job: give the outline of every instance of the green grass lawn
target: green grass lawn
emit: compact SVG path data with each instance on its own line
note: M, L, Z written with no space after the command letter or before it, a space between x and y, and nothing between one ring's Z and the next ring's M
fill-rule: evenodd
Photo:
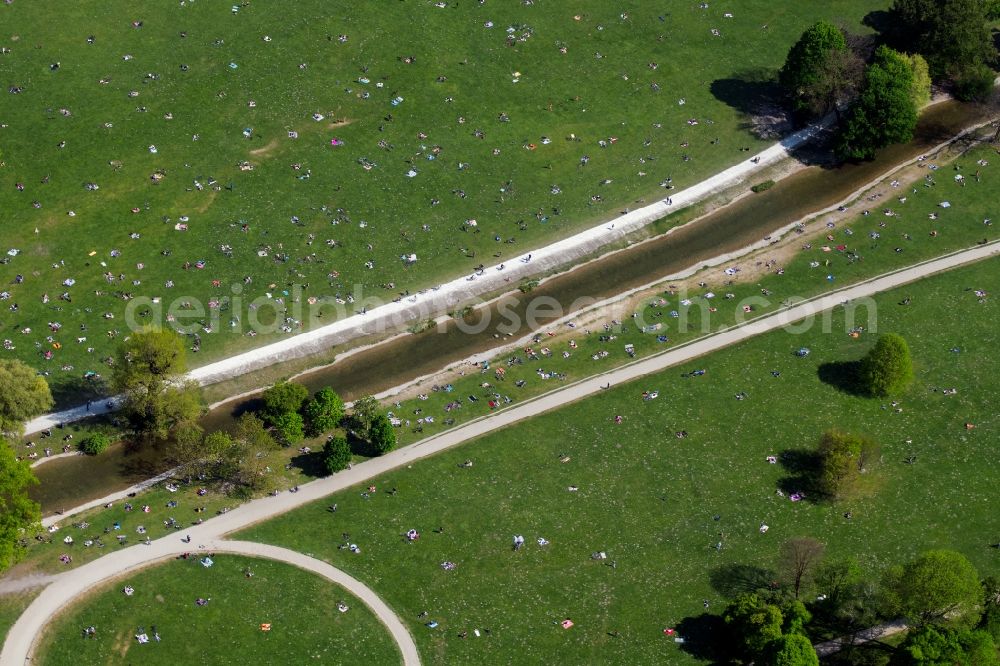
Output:
M373 664L397 664L400 656L389 634L369 610L340 587L310 573L278 562L228 555L213 556L214 565L207 569L196 559L175 561L130 575L100 589L58 617L46 632L38 655L41 664L114 663L172 664L183 663L241 664L284 663L356 664L363 659ZM92 626L97 630L94 638L82 638L83 629ZM145 632L151 641L140 645L134 636ZM122 593L126 585L135 589L131 597ZM260 631L261 623L271 623L270 632ZM337 604L343 602L350 608L338 613ZM207 605L197 606L196 599L208 599ZM248 568L254 575L249 578L243 574ZM162 640L154 641L154 631L158 632Z
M877 205L893 207L899 216L890 218L876 212L868 216L860 215L861 207L876 206L864 199L855 205L860 213L850 223L829 231L836 239L829 244L847 243L863 259L851 261L846 251L823 252L820 241L801 251L776 274L777 267L760 280L741 280L729 286L720 283L726 277L721 266L700 293L716 291L717 313L705 312L700 304L708 302L692 294L693 306L679 305L680 295L664 295L667 304L646 305L640 322L664 322L664 329L645 334L630 320L614 329L615 341L601 341L601 328L572 337L577 346L573 349L562 334L556 342L531 345L540 358L532 361L522 350L493 360L488 372L471 372L453 383L453 392L426 390L427 400L409 399L389 408L410 424L397 430L403 445L448 428L448 418L456 424L487 414L494 394L510 397L515 403L561 384L606 370L630 360L623 347L631 343L640 358L733 323L740 310L734 304L767 288L772 293L748 317L769 313L791 296L808 296L969 245L989 231L981 221L992 214L1000 177L994 166L980 167L975 162L992 157L993 150L985 145L936 171L938 186L901 192L887 182L873 189L907 196L907 204L886 203L887 197L880 198ZM163 526L163 521L175 517L181 527L236 502L210 487L204 498L195 494L198 487L181 484L178 493L170 493L161 484L130 502L136 509L144 504L151 506L151 514L124 510L125 502L117 502L111 509L97 508L62 522L60 532L37 535L17 572L32 570L59 571L91 561L106 551L83 543L103 541L106 548L117 548L117 535L127 536L126 546L133 546L144 538L135 531L141 525L155 538L175 528ZM274 453L273 470L283 476L279 488L307 481L317 468L321 438L303 443L318 453L302 456L295 448ZM971 179L964 188L954 182L955 165L968 173L974 164L981 173L981 183ZM670 310L686 311L689 326L682 331L679 318L669 317ZM540 378L537 369L566 375L565 380ZM498 382L493 374L497 366L507 369L506 379ZM945 198L953 205L945 210L936 205ZM64 565L58 557L68 553L73 561ZM74 538L72 547L62 543L66 534ZM936 210L941 219L929 220L927 213ZM607 356L594 361L591 356L605 350ZM727 291L737 296L729 302L723 298ZM445 410L448 404L462 404L460 409ZM825 277L831 272L836 276L833 285ZM668 335L668 343L657 340L660 334ZM540 355L543 348L550 348L551 356ZM198 507L206 507L205 514L193 513ZM22 452L38 450L42 441L34 449L18 448ZM474 403L468 400L469 394L480 398ZM872 232L880 233L880 239L869 238ZM830 264L811 267L813 261ZM176 500L178 507L166 506ZM939 228L937 237L929 233ZM281 469L290 462L292 469Z
M827 542L829 556L854 554L872 575L927 548L952 548L964 552L984 575L999 573L992 544L1000 533L994 498L996 432L1000 425L994 403L1000 359L996 354L1000 263L994 259L925 280L877 298L877 331L904 334L916 359L916 381L896 403L853 396L820 379L826 364L857 360L872 346L874 329L851 338L838 308L826 333L820 325L799 334L777 331L654 376L609 391L373 480L378 492L366 498L357 487L243 532L239 538L276 543L322 557L367 582L409 622L426 659L460 663L507 663L513 654L523 661L657 663L690 661L661 631L703 611L703 599L716 611L739 582L732 580L732 564L772 568L782 541L806 534ZM868 434L882 446L866 496L837 505L789 500L790 491L802 488L793 471L765 459L812 448L823 431L832 427ZM524 535L527 545L519 552L511 551L512 536ZM336 547L346 539L361 547L361 555ZM659 400L643 401L644 390L659 390ZM408 528L422 533L412 544L403 537ZM702 377L681 377L697 367L708 370ZM804 345L813 351L803 359L792 353ZM558 624L568 617L576 624L566 631ZM591 554L604 551L609 559L594 561ZM473 628L491 632L475 639Z
M28 592L0 595L0 643L5 639L11 627L16 620L27 607L37 594L37 590L33 590Z
M19 307L0 323L0 339L11 341L5 353L46 370L60 398L85 390L84 372L107 373L104 361L128 330L125 308L142 297L159 298L165 319L170 303L182 306L175 319L194 325L203 342L196 364L274 339L283 332L247 337L258 316L262 330L288 309L290 331L333 320L334 309L294 314L293 300L358 293L387 298L460 274L499 252L508 257L664 192L657 185L668 177L681 189L764 146L745 130L742 109L758 91L739 82L748 70L775 70L801 31L819 18L835 19L861 31L860 18L886 3L842 0L820 4L748 0L733 8L676 1L654 6L634 0L611 7L599 0L522 3L392 3L364 0L333 12L316 0L285 6L255 2L232 12L228 4L187 2L145 6L87 0L53 11L36 3L13 3L2 7L4 92L0 98L0 207L4 212L3 308ZM413 253L420 259L407 268L399 257ZM477 232L463 233L464 221L474 218Z
M631 344L637 358L655 353L750 318L769 314L791 299L802 299L968 246L995 232L982 221L997 214L996 202L1000 189L1000 172L995 165L980 166L977 162L995 157L994 147L984 145L947 164L929 160L924 171L936 184L926 180L895 188L891 177L869 191L884 194L871 202L868 193L852 205L858 215L808 240L789 262L771 267L760 279L747 280L724 273L729 264L705 272L701 277L707 284L688 293L665 292L648 299L635 320L624 313L619 326L562 329L554 342L544 335L531 347L537 358L533 358L521 349L492 359L488 369L468 371L468 375L450 384L454 390L447 392L428 386L422 394L426 399L411 399L390 407L406 424L399 432L401 442L409 443L444 429L490 412L490 399L502 406L552 389L555 385L592 375L631 360L624 347ZM969 174L964 187L953 179L956 173ZM506 377L498 382L495 368L503 368ZM538 370L565 376L542 378ZM754 310L745 314L741 304L749 302ZM940 208L940 202L948 201L950 208ZM883 214L886 209L894 211L892 218ZM746 261L735 261L732 265L747 265ZM979 172L978 183L970 174ZM480 399L470 403L470 394Z

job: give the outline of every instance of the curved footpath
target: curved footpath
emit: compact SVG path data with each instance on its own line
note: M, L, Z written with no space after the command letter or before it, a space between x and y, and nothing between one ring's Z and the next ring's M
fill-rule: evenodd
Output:
M822 131L832 122L831 118L794 133L756 155L669 197L607 221L569 237L522 255L519 259L487 267L481 275L472 274L420 292L398 302L379 304L363 314L355 314L329 324L192 370L188 377L203 385L222 381L271 365L327 349L365 334L394 330L407 322L426 320L478 296L508 290L519 282L558 268L578 257L592 253L595 249L623 240L629 235L677 210L691 206L716 192L737 184L751 174L781 161ZM114 410L114 401L100 400L92 404L44 415L27 422L25 433L31 433ZM360 309L363 303L354 303Z
M1000 240L931 260L784 308L772 314L737 325L621 367L568 385L538 397L485 416L380 457L366 461L332 476L303 485L297 493L285 493L252 501L187 531L194 543L216 551L225 550L230 542L220 541L225 535L286 512L420 459L459 445L474 438L598 393L605 384L619 384L680 364L763 333L778 329L856 299L865 298L950 269L1000 255ZM0 666L23 666L37 637L52 616L83 591L122 572L157 561L190 548L181 542L178 533L153 541L151 546L136 545L113 553L59 576L32 603L13 626L0 654Z
M28 608L11 629L0 658L0 664L22 665L29 662L40 630L57 610L64 607L99 584L164 560L175 558L181 554L195 550L191 544L181 542L178 533L155 541L150 545L119 550L77 570L58 575ZM400 651L403 663L409 666L420 665L419 654L411 634L392 609L364 584L340 570L318 559L282 547L250 542L201 539L195 542L199 553L229 553L263 558L284 562L316 574L340 585L363 602L387 628ZM103 565L85 572L99 562ZM192 539L196 532L191 529Z

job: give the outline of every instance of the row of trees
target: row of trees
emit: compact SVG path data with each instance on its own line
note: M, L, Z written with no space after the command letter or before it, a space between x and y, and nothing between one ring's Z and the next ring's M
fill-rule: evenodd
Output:
M203 409L196 385L184 379L187 370L184 347L179 336L169 331L151 330L132 334L121 347L112 378L113 388L125 397L121 412L133 437L147 441L172 439L171 456L191 475L222 480L230 491L244 496L268 489L269 462L276 462L272 455L279 447L297 445L307 436L316 437L344 426L366 449L366 453L381 455L396 447L396 432L377 400L368 395L355 402L350 418L345 418L345 404L331 388L323 388L310 398L307 388L295 382L281 382L263 392L259 415L243 415L231 433L221 432L205 434L195 421ZM352 449L346 437L335 433L327 442L323 458L324 466L333 473L349 465Z
M700 621L713 627L702 638L703 645L693 644L690 649L719 661L789 666L814 666L820 662L811 644L831 638L854 634L885 621L902 618L911 629L897 649L877 641L846 649L828 659L831 663L912 666L963 664L982 666L998 664L997 643L1000 639L1000 584L994 579L981 580L977 571L961 553L944 550L929 551L904 564L892 567L879 578L867 579L854 558L824 560L824 544L812 538L799 537L783 543L778 559L778 571L764 575L771 583L737 594L718 619L703 616Z
M982 99L991 93L995 74L991 68L996 58L988 22L1000 16L1000 5L994 0L895 0L886 22L889 27L880 39L853 35L824 20L807 29L790 50L778 77L797 115L816 118L834 110L839 120L838 154L847 159L871 159L883 147L912 140L919 109L929 101L932 80L948 85L960 100Z
M20 437L28 420L43 413L54 405L51 393L45 379L24 363L14 360L0 360L0 573L13 565L24 553L23 537L26 530L41 522L40 506L28 497L28 488L38 483L27 461L18 460L8 438Z
M270 424L283 442L288 446L302 440L305 433L316 437L342 426L359 441L367 445L369 454L382 455L394 449L397 443L397 437L388 415L373 396L365 396L354 402L350 416L346 414L343 400L329 387L320 390L310 400L306 387L293 382L282 382L266 390L262 395L263 405L261 412L266 422Z

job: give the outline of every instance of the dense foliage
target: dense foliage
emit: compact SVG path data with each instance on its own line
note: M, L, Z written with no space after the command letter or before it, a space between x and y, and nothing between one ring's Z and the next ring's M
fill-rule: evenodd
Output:
M152 329L130 335L120 347L112 378L114 389L125 397L121 410L133 432L140 437L164 439L173 431L197 418L201 411L200 399L196 385L183 379L187 370L185 352L181 338L173 331Z
M22 431L24 422L43 413L52 406L53 402L50 391L45 379L24 363L16 360L0 360L0 433L18 434Z
M894 143L903 143L912 139L917 120L917 107L914 100L915 80L913 66L907 56L881 45L876 51L873 61L865 71L859 97L851 107L838 144L838 151L841 156L851 159L873 159L878 150Z
M902 392L913 379L913 368L910 348L902 336L890 333L881 335L869 353L861 362L859 370L860 390L875 397L884 397Z

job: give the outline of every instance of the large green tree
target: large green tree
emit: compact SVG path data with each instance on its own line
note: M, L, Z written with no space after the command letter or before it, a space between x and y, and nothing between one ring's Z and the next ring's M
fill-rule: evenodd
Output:
M352 406L352 423L357 435L363 439L369 439L373 423L376 416L381 410L381 406L377 399L370 395L366 395L357 399Z
M910 631L891 661L892 666L997 666L1000 662L997 655L997 647L989 633L982 631L959 630L926 625Z
M959 77L970 68L991 62L997 57L993 46L987 17L992 8L992 3L985 0L895 0L891 9L894 42L904 51L920 53L926 58L933 78Z
M344 416L344 404L340 396L329 387L325 387L316 393L313 399L306 404L304 411L307 420L310 433L316 436L329 431L339 426Z
M964 555L950 550L932 550L924 553L911 562L901 567L894 567L887 572L884 587L886 592L887 610L901 613L916 624L926 624L948 620L952 625L970 627L975 626L981 617L984 594L977 571Z
M280 382L265 390L262 395L264 406L263 411L264 419L273 424L280 417L286 414L298 412L309 397L308 390L305 386L294 382Z
M819 666L818 656L809 639L801 634L786 634L769 644L763 656L762 663L767 666Z
M917 106L914 100L915 80L913 66L906 56L881 45L876 51L873 62L866 68L859 97L851 107L839 139L837 149L841 156L850 159L873 159L877 151L891 144L908 142L912 139L917 120Z
M141 437L166 439L172 431L191 422L201 413L200 395L196 384L183 378L187 370L184 346L181 337L171 330L150 329L130 335L120 347L117 361L114 366L112 380L115 390L125 396L122 411L133 432Z
M396 448L397 442L397 435L387 415L383 413L378 413L374 419L370 431L370 440L375 451L380 455L387 453Z
M755 593L745 593L740 595L728 605L722 616L728 631L731 647L735 649L739 658L751 662L763 654L768 645L782 636L783 617L779 607L768 602Z
M860 364L858 377L861 391L876 397L884 397L902 392L914 377L910 349L904 338L898 334L890 333L881 335L874 346Z
M26 461L17 461L13 450L5 440L0 439L0 572L6 570L23 555L24 549L22 542L26 530L40 521L41 517L39 505L28 497L27 490L29 486L38 483Z
M217 431L202 436L199 428L186 428L179 431L173 442L171 452L174 459L188 475L195 475L222 482L227 491L236 496L246 497L270 488L274 482L274 476L269 473L269 466L277 463L272 455L279 447L260 419L252 414L248 413L240 416L231 432Z
M820 21L806 30L792 47L779 74L779 80L789 96L796 111L802 111L817 115L836 108L854 95L863 67L861 59L849 49L843 31L828 21Z
M821 437L817 450L819 465L816 481L817 491L832 499L842 499L853 495L858 489L861 473L875 456L876 446L871 440L860 436L835 430L825 432Z
M325 444L322 453L323 464L326 470L331 474L335 473L344 469L349 465L352 457L351 450L347 439L341 436L333 436Z
M15 436L20 435L23 431L25 422L43 413L53 405L52 397L45 379L37 374L35 370L18 360L0 360L0 432Z
M286 412L272 419L272 423L276 437L283 445L290 446L299 443L304 437L304 422L302 416L296 412Z
M914 78L911 92L911 96L918 110L929 103L931 99L931 91L932 81L930 76L928 63L924 57L917 53L906 56L910 62Z

